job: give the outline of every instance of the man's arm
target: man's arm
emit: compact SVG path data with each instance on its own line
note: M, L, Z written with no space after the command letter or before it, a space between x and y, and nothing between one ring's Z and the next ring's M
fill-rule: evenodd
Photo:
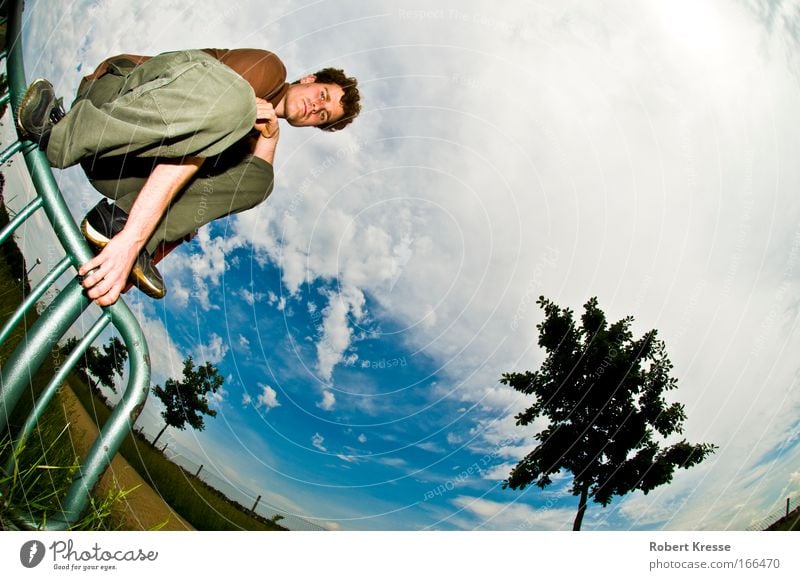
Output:
M106 247L96 256L79 268L78 275L85 276L83 284L88 296L102 306L106 306L115 303L125 286L136 259L157 226L171 201L194 175L202 164L203 158L184 158L181 162L157 164L137 197L125 226L122 231L112 238Z

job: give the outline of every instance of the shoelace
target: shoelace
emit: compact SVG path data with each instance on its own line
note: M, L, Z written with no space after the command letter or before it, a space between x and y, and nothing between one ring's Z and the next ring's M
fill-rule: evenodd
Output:
M66 113L63 107L63 98L59 97L55 102L53 107L50 112L49 118L54 124L59 122L66 114Z

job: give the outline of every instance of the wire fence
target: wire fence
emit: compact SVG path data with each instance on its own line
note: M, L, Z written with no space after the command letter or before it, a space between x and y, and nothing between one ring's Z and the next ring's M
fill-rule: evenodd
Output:
M206 464L199 464L174 451L166 451L169 460L200 479L205 483L218 491L231 501L236 503L266 519L271 519L280 525L292 531L327 531L324 527L308 520L282 507L266 501L261 493L257 493L241 485L215 473Z
M765 530L788 515L792 510L797 508L800 503L800 498L795 497L793 498L787 498L785 504L751 525L747 529L747 531L760 531Z

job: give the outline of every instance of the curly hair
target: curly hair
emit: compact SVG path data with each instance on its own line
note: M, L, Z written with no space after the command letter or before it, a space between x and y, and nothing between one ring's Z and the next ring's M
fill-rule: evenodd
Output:
M360 100L360 94L357 85L357 79L353 77L347 77L343 70L334 68L325 68L313 74L317 83L332 83L338 85L343 89L344 93L340 101L344 111L343 117L336 121L323 125L318 126L319 129L330 132L338 131L344 128L352 122L358 115L361 109Z

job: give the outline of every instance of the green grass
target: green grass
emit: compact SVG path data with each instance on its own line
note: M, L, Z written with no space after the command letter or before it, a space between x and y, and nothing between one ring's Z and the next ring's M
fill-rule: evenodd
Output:
M786 516L782 518L767 528L768 531L800 531L800 508L796 508Z
M58 395L43 414L38 424L19 453L15 454L8 435L0 439L0 528L17 528L23 526L23 521L41 522L59 511L59 502L65 496L80 461L75 455L67 431L67 422ZM25 277L25 263L15 243L10 241L0 247L0 325L8 319L22 299L24 291L29 291ZM10 434L18 432L33 404L34 397L40 393L54 372L54 357L47 357L41 369L32 377L29 385L9 419ZM118 496L93 497L85 517L72 528L81 530L110 529L116 527L117 522L110 512ZM31 312L0 348L0 365L5 362L24 338L25 330L39 318L35 312ZM0 203L0 229L7 223L7 214ZM13 467L9 472L5 472L5 465L13 455Z
M46 525L47 520L60 513L60 505L79 467L79 459L71 454L66 422L56 409L52 408L45 413L25 446L15 453L8 436L0 440L0 455L3 465L0 471L0 529L26 529L33 525ZM119 528L119 521L115 511L128 492L116 490L103 496L96 495L91 498L89 507L78 522L69 527L74 530L107 530ZM7 459L14 456L13 468L6 472L4 467Z
M245 507L235 503L207 484L171 461L138 434L128 434L120 449L120 453L150 486L154 488L174 510L198 530L245 530L268 531L287 529L265 518L254 515ZM111 412L100 399L93 394L87 385L76 379L71 379L70 384L77 397L99 427L105 424Z

